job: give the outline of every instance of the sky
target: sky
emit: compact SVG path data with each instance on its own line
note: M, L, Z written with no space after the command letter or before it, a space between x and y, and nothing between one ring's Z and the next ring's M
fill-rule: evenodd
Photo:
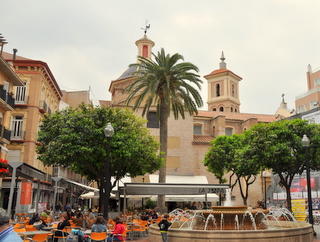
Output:
M184 61L191 62L199 68L199 74L203 82L201 94L205 104L201 109L206 111L207 91L207 83L204 76L219 68L221 54L223 50L227 68L242 78L240 85L241 113L275 114L282 100L281 94L285 94L284 99L290 109L295 108L295 97L307 91L306 71L309 63L313 69L320 68L320 1L312 0L307 1L295 0L224 0L163 0L159 1L147 0L93 0L89 1L79 0L20 0L8 1L2 0L0 4L1 9L0 22L0 33L9 42L4 47L4 51L12 53L13 48L19 49L17 55L47 63L61 89L70 91L91 90L91 97L95 100L110 100L109 86L112 80L116 80L131 64L136 62L138 53L135 41L143 37L146 20L150 26L146 36L155 42L152 52L157 53L162 47L169 54L179 53L184 57Z

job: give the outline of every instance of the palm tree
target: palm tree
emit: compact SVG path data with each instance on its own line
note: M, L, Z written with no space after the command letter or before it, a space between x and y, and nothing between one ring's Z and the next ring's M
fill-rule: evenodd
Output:
M143 104L143 111L142 116L147 115L151 106L156 106L157 110L157 116L160 122L160 153L164 161L164 165L159 172L159 183L166 183L166 165L167 147L168 125L168 118L172 110L175 119L178 119L179 115L184 119L186 109L191 116L198 111L197 108L202 106L203 102L199 92L195 87L201 89L202 80L199 79L198 68L190 62L178 62L185 59L181 55L177 53L171 56L165 54L163 47L158 55L152 54L156 61L139 56L138 63L132 64L128 67L136 67L134 74L136 77L135 81L124 89L124 92L129 92L127 99L127 105L129 105L133 98L137 98L132 109L137 110ZM162 211L166 210L165 203L165 196L158 196L158 206Z

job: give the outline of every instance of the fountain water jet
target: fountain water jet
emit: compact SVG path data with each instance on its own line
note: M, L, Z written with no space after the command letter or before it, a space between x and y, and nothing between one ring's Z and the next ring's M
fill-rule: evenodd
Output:
M270 214L268 210L253 209L247 210L245 206L213 206L212 211L206 210L190 210L192 211L176 210L171 213L173 223L169 230L168 234L170 242L187 242L226 241L230 242L235 241L273 242L276 241L289 242L293 241L298 242L313 242L313 230L311 225L304 222L300 222L296 221L293 215L286 209L270 208ZM150 225L149 234L149 241L156 242L162 242L157 224Z

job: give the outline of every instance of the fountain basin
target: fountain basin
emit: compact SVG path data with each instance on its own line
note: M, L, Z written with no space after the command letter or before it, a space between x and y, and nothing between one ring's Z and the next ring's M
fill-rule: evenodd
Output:
M168 235L168 241L173 242L187 242L224 241L240 241L271 242L279 241L284 242L313 242L313 232L312 227L310 224L303 222L278 221L273 225L273 229L257 230L197 230L179 229L174 226L169 228ZM162 242L161 236L159 230L158 224L154 224L150 226L148 240L154 242Z

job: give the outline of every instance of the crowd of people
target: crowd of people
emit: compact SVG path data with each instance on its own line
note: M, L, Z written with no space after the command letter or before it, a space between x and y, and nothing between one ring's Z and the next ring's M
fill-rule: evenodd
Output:
M114 218L112 223L114 227L110 228L110 220L106 221L102 216L95 215L90 208L84 212L81 209L75 210L67 206L65 211L58 210L59 207L55 207L52 211L45 210L39 213L33 213L27 224L32 225L38 230L45 229L53 224L56 224L56 230L53 235L60 236L67 236L67 232L61 232L67 227L75 226L83 230L89 229L95 233L103 233L107 232L109 235L108 242L113 241L121 241L125 238L120 234L124 234L126 228L122 221L127 222L131 220L148 221L148 224L158 219L158 215L154 209L146 209L141 212L135 210L130 217L120 216ZM5 215L5 211L0 209L0 242L5 241L1 231L2 228L5 234L13 233L9 237L17 239L11 241L22 241L18 235L9 224L9 218ZM166 222L167 217L164 217L160 228L163 241L166 241L166 232L171 223ZM52 242L57 242L58 238L54 238ZM83 232L79 235L83 236Z

